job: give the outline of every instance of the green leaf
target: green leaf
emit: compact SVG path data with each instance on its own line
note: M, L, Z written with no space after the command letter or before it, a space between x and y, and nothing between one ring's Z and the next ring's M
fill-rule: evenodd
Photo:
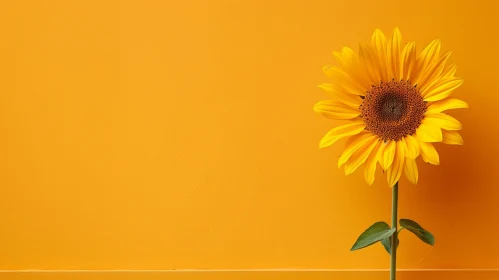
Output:
M381 240L381 243L387 252L391 255L391 241L393 237L393 235L388 238ZM399 239L397 236L397 249L399 245Z
M395 228L390 229L390 227L387 223L383 222L376 222L361 234L353 246L352 245L351 251L357 250L371 245L386 238L388 238L395 232Z
M428 244L433 246L435 242L435 238L434 238L433 234L426 230L417 223L414 221L407 219L400 219L399 224L404 228L415 234L419 239Z

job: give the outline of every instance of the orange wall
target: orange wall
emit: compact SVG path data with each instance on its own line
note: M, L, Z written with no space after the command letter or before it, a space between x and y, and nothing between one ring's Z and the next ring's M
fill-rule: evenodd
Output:
M388 268L388 256L380 245L352 253L348 251L359 233L376 220L389 220L390 190L382 178L369 188L360 171L346 178L335 166L342 146L318 150L318 141L333 123L312 111L312 105L327 96L315 86L327 80L320 67L333 61L332 53L345 45L356 48L358 40L368 41L373 30L378 27L388 33L399 25L405 40L417 40L418 50L435 38L441 38L444 49L453 49L452 59L459 64L458 74L466 80L456 95L470 103L472 109L454 113L464 123L465 146L438 146L442 165L437 167L420 164L420 185L412 186L404 178L400 188L400 216L417 220L437 236L433 250L407 233L402 233L398 265L403 268L499 268L499 175L498 76L499 52L497 9L482 1L389 1L263 1L182 1L3 1L0 11L0 249L0 269L123 269L242 268Z

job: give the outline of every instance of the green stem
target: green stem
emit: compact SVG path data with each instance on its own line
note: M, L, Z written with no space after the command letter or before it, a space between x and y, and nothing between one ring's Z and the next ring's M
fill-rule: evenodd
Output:
M398 181L392 188L392 228L396 229L391 238L391 255L390 276L390 280L395 280L396 278L396 255L398 234L397 229L397 219L398 197Z

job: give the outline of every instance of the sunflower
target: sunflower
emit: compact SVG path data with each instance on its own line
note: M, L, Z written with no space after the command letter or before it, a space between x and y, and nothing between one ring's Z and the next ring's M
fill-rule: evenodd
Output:
M441 53L441 44L439 40L433 40L417 57L415 41L402 45L401 32L396 27L390 40L379 30L374 31L371 44L360 43L358 54L348 47L343 48L341 52L333 52L339 63L337 66L324 66L323 71L333 81L318 86L331 94L330 100L319 101L313 109L327 118L349 121L332 129L320 140L320 147L327 147L343 138L347 138L345 148L338 161L338 168L344 167L345 175L351 174L363 164L365 181L369 184L373 183L378 162L385 172L390 187L398 183L403 171L410 182L417 185L418 175L416 160L420 155L422 160L433 165L439 165L439 156L433 144L438 141L446 144L463 145L463 140L458 131L462 129L462 125L458 120L443 112L450 109L469 108L466 102L450 97L451 93L462 84L463 80L455 76L456 64L447 64L451 51Z

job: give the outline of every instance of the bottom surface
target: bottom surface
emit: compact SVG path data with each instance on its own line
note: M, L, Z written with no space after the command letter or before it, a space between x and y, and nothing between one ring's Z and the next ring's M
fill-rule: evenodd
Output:
M5 271L0 273L0 279L5 280L55 280L70 279L77 280L81 279L96 280L106 279L147 280L165 279L180 280L224 280L228 279L245 280L255 279L260 280L274 279L293 280L329 280L333 279L352 280L384 280L389 279L389 271L146 271L73 271L52 271L48 272L38 271ZM444 270L440 271L437 270L433 271L401 271L397 272L397 280L414 280L418 279L431 280L440 280L444 279L461 280L475 279L484 280L495 280L499 279L499 270Z

